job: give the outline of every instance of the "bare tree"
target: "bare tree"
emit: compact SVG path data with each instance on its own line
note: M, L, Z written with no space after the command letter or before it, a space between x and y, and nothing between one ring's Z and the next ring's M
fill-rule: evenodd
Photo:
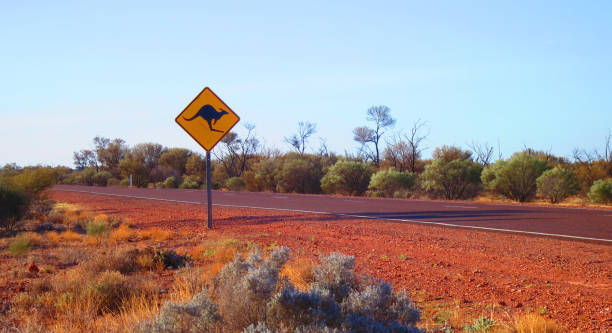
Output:
M429 135L429 131L426 133L422 133L427 122L418 119L413 125L408 134L404 135L409 147L410 161L410 171L415 174L416 170L416 163L420 158L422 152L426 149L423 146L424 141L426 140Z
M84 149L80 151L73 154L74 163L77 169L81 170L87 167L94 167L97 173L99 170L98 164L95 153L90 150Z
M375 154L370 148L368 144L371 143L375 143L374 135L373 130L369 128L364 126L365 127L358 127L353 130L354 138L356 142L360 143L358 154L365 160L370 160L375 161Z
M476 162L484 166L488 166L492 161L494 151L494 147L486 142L481 144L474 141L467 146L475 153L476 157Z
M247 134L244 138L240 138L236 132L230 132L220 140L222 146L212 151L216 158L221 162L227 174L231 177L240 177L244 171L246 171L249 161L254 158L258 148L259 148L259 140L256 138L254 130L256 126L247 122L244 126L247 130Z
M589 163L593 162L597 160L601 160L612 164L612 132L609 131L604 140L604 146L603 153L600 153L599 150L595 149L591 152L587 151L586 149L576 148L573 151L573 157L576 162L583 163Z
M298 124L298 133L294 134L289 137L285 137L285 142L287 143L300 154L304 154L306 144L308 140L316 131L316 124L309 122L304 122L300 121Z
M354 140L360 143L363 150L368 143L372 143L374 145L373 160L376 166L380 166L380 149L379 145L381 137L385 134L384 130L389 127L391 127L395 124L396 120L392 118L390 114L391 110L389 107L382 105L378 106L373 106L368 109L366 120L369 121L374 122L374 128L362 127L355 128L354 132Z
M329 156L329 153L327 145L327 140L323 138L320 137L319 139L320 141L320 145L318 150L318 154L325 157Z

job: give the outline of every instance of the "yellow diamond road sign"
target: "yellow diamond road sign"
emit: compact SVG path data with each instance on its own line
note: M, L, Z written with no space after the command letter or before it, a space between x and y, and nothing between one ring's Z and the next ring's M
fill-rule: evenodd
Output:
M210 151L233 127L239 120L239 116L230 109L210 88L206 87L176 118L175 121L194 139L207 151Z

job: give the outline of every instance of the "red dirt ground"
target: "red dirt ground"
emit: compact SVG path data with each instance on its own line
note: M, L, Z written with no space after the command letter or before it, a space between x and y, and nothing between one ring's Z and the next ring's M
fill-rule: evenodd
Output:
M295 252L311 257L332 252L340 252L356 256L358 270L393 283L395 289L406 288L430 322L429 327L435 327L435 322L452 321L454 317L467 322L481 316L493 316L498 320L508 320L516 314L535 312L551 318L572 330L595 332L612 332L612 247L607 245L546 238L418 225L265 210L214 207L215 230L208 231L204 219L204 206L137 199L122 198L67 192L51 192L51 198L61 202L76 203L93 211L130 218L137 228L156 227L182 232L205 233L253 241L266 245L275 241L280 245L287 245Z

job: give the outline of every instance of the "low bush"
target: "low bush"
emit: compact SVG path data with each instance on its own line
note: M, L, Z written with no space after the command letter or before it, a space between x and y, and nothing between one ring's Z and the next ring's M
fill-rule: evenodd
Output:
M119 186L121 185L121 181L118 179L113 177L107 180L107 186Z
M172 176L167 178L166 178L163 183L163 187L166 188L178 188L178 181L176 177Z
M0 228L11 230L14 228L27 211L29 200L25 192L16 187L0 181Z
M400 172L391 167L390 169L378 171L371 178L368 188L377 196L377 194L388 197L393 197L397 192L408 191L414 186L416 179L413 174L405 172Z
M321 187L324 192L329 193L339 193L349 195L354 195L358 196L363 194L368 187L372 173L372 169L368 164L358 161L340 160L332 166L321 180Z
M88 298L92 300L92 304L95 304L98 314L114 313L118 313L125 301L131 297L135 290L134 286L128 281L128 279L119 272L115 271L104 271L93 280L86 285L85 290Z
M96 237L100 237L101 236L106 235L110 232L111 228L109 222L105 219L98 216L92 221L91 221L86 225L85 229L88 235Z
M225 185L226 188L231 191L243 191L246 187L246 185L243 179L239 177L231 177L226 180Z
M98 172L94 175L93 180L94 184L100 186L107 186L108 184L109 179L113 177L111 173L107 171L102 171Z
M124 186L126 187L130 185L130 182L128 178L124 178L122 179L121 179L119 184L120 186Z
M590 200L595 203L612 203L612 179L608 179L606 180L598 180L594 182L590 189L589 196Z
M186 180L178 187L181 189L196 189L200 188L200 184L199 183L195 181Z
M174 332L187 333L214 332L221 318L218 312L218 308L211 300L206 291L202 291L194 296L189 302L175 303L167 303L162 306L159 316L153 320L145 322L139 326L139 331L149 333L170 333Z
M422 186L424 190L434 197L440 197L448 200L465 199L474 197L478 192L481 187L481 180L480 180L482 169L481 165L469 159L456 159L449 161L443 158L438 158L425 167L425 171L420 176Z
M501 160L492 165L487 166L482 172L481 179L485 187L490 190L506 196L508 198L521 202L529 201L535 196L537 188L537 178L547 169L547 165L546 161L536 156L524 152L515 154L507 161Z
M560 166L555 167L555 168L545 171L541 176L536 179L537 187L537 192L542 196L548 199L552 203L558 203L571 195L578 193L579 189L578 180L573 172Z
M302 193L321 193L321 188L320 180L323 176L323 166L319 160L312 156L305 155L301 156L292 154L287 154L275 177L277 184L277 191L291 193L291 192Z
M27 254L30 250L34 248L34 243L31 239L27 237L22 234L16 237L11 243L8 248L8 252L14 256L22 256Z
M182 303L166 303L158 317L141 325L141 331L164 332L228 331L233 332L403 332L420 332L415 325L419 318L419 312L404 291L396 295L390 285L366 276L356 276L354 257L337 254L320 257L321 263L313 269L313 277L306 290L297 290L288 279L280 278L279 273L289 259L289 249L285 247L276 247L265 260L259 251L252 252L245 258L240 254L222 269L213 282L211 299L206 288L189 301Z

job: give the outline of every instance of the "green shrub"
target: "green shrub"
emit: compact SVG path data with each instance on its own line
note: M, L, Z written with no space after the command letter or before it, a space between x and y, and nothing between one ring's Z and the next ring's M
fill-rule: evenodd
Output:
M359 161L340 160L332 166L321 180L321 187L324 192L329 193L338 193L350 195L362 195L368 187L372 173L371 167L367 164Z
M320 181L323 175L322 165L315 160L306 156L300 156L288 155L279 170L276 178L277 182L277 191L282 192L311 193L321 193Z
M494 164L486 167L482 172L481 179L486 188L493 191L501 194L513 200L521 202L529 201L535 196L537 188L537 179L547 169L547 164L545 160L523 152L512 155L509 161L500 160Z
M612 203L612 179L608 179L606 180L598 180L594 182L590 189L589 196L591 201L595 203Z
M378 171L372 177L369 184L369 189L375 193L379 193L387 197L392 197L398 192L411 190L410 189L414 186L416 177L413 174L405 172L400 172L391 167L390 169Z
M420 177L421 183L424 190L437 197L441 197L448 200L464 199L474 197L478 192L480 188L480 181L482 166L470 159L457 159L449 161L443 158L438 158L430 164L426 166L424 171Z
M280 159L274 158L264 159L254 165L255 179L259 187L265 191L277 192L277 175L281 165Z
M111 227L107 221L94 219L94 220L89 222L86 226L86 230L87 234L92 236L97 237L108 234L110 232L111 228Z
M34 247L34 243L28 238L21 235L16 237L14 241L10 244L8 249L9 253L10 253L15 256L22 256L26 254Z
M40 196L41 192L54 185L57 179L57 174L52 168L44 167L30 168L25 169L19 174L9 179L9 182L21 189L29 196L33 198Z
M164 188L177 188L178 186L178 180L173 176L166 178L164 182L163 181Z
M489 319L485 317L480 317L482 318L479 318L471 325L466 324L464 328L464 332L469 333L484 333L488 332L494 328L495 326L495 321L491 319Z
M255 172L251 171L245 171L241 176L245 184L247 192L248 191L253 192L257 192L262 190L263 189L257 181Z
M119 186L121 185L121 181L118 179L113 177L113 178L108 179L107 184L107 186Z
M239 177L232 177L228 179L227 179L225 183L225 185L228 190L235 191L242 191L244 190L246 186L244 181Z
M184 181L179 187L179 188L184 189L196 189L200 188L200 184L198 182L192 181Z
M578 180L575 174L571 171L562 167L558 166L546 171L536 180L537 186L537 192L542 196L549 199L551 203L557 203L568 197L568 196L576 194L579 190Z
M14 186L0 181L0 228L8 230L12 230L27 211L29 200L25 192Z
M130 185L130 183L129 178L122 178L120 182L120 186L124 186L126 187Z
M112 175L110 172L106 171L101 171L99 172L98 172L94 175L93 180L94 184L100 186L107 186L109 179L113 178L112 177Z
M95 184L94 180L96 173L97 172L93 169L91 168L87 168L77 173L74 180L76 184L83 185L92 186Z

